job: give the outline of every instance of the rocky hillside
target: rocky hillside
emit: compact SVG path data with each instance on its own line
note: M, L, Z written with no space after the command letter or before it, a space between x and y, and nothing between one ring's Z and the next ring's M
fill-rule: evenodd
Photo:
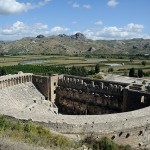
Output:
M46 37L42 35L38 35L37 37L27 37L20 40L13 41L9 42L0 41L0 53L13 54L42 54L40 53L49 54L83 54L81 53L90 54L94 53L99 54L119 53L126 54L136 54L140 53L142 54L149 53L150 55L150 39L141 39L121 40L93 40L87 39L84 35L80 33L75 33L77 34L69 36L64 34L63 34L56 36L54 36Z

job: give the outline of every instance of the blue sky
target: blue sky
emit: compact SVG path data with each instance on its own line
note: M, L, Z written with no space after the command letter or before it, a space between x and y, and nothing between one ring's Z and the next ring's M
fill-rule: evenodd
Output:
M34 37L40 34L42 34L46 36L62 34L66 34L70 35L79 32L83 33L88 38L96 40L97 39L120 39L143 38L150 38L150 16L149 18L150 10L149 8L150 4L150 0L0 0L0 40L14 40L19 39L23 37L27 37L31 36Z

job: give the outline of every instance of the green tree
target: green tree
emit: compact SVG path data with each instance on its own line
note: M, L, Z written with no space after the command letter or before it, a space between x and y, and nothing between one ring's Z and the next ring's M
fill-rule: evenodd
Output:
M108 68L108 72L113 72L114 70L112 67L110 68Z
M95 66L95 73L99 73L100 71L100 64L98 62Z
M92 69L88 71L88 74L91 75L95 74L95 69L94 71L93 67L90 68Z
M71 71L70 69L70 73L71 75L82 76L87 76L88 74L88 73L85 67L81 66L83 67L78 67L72 66Z
M142 61L141 64L144 66L146 66L147 62L146 61Z
M144 74L142 69L138 69L138 77L141 78L143 77L143 73Z
M85 67L82 66L81 69L81 76L85 76L84 77L88 75L88 73Z
M5 69L3 67L0 71L0 76L6 75L7 74Z
M129 77L134 77L135 75L135 69L133 68L132 67L129 71Z
M77 71L76 67L74 66L72 66L70 72L71 75L76 75Z

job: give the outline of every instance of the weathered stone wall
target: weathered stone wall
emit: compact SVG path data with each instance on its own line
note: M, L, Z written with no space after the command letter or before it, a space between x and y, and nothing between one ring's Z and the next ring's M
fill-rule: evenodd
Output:
M53 74L53 75L49 77L50 81L50 87L49 91L50 95L49 97L50 101L54 103L56 98L56 88L58 85L58 80L64 75Z
M85 113L83 108L89 108L89 110L96 110L97 105L100 105L100 110L106 105L109 111L113 108L118 111L118 109L127 109L127 108L131 110L139 107L143 109L133 111L121 113L100 115L58 115L54 114L48 115L38 112L38 115L30 111L30 115L25 113L23 114L20 112L22 111L11 113L12 116L19 119L31 119L39 124L43 124L51 129L64 134L72 134L76 135L80 139L84 135L89 135L94 134L96 138L100 138L102 136L107 136L116 142L122 144L129 144L135 147L141 147L146 145L150 145L150 107L142 108L149 104L150 98L150 93L146 93L145 91L138 91L131 89L123 88L127 85L114 82L110 82L101 80L93 80L70 76L68 81L68 76L65 76L65 78L58 78L58 86L56 92L56 96L58 94L58 99L67 102L68 108L73 106L78 107L78 101L82 104L81 110ZM15 75L9 75L0 77L0 91L10 86L14 86L21 83L32 82L32 74L23 74L22 73ZM48 87L49 79L50 78L34 76L35 79L45 79L40 83L36 82L38 86L46 84L45 89L47 85ZM112 92L108 91L109 87L116 87L112 88ZM123 101L116 99L114 98L123 98ZM80 102L84 100L89 104ZM123 87L121 91L120 85ZM71 104L75 102L77 104ZM69 81L74 80L73 82ZM42 90L44 91L44 87ZM110 86L108 85L113 84Z
M57 88L56 99L56 104L59 108L59 111L63 113L72 114L80 114L85 115L90 114L90 115L94 114L96 115L101 114L105 114L121 112L122 104L122 96L113 96L111 95L107 96L103 94L92 93L82 92L80 89L79 91L74 89L68 88L59 87Z
M12 75L1 76L0 79L0 89L2 89L12 86L19 84L25 83L28 82L32 82L32 75L34 74L29 73L25 73L19 72L18 74Z
M123 103L124 109L126 111L130 111L143 108L149 106L150 106L150 94L149 92L141 91L131 90L133 89L129 90L131 89L124 89L123 97L124 103L123 101L124 105Z
M123 83L110 81L85 78L74 76L65 75L60 77L58 81L58 86L56 92L56 104L60 109L58 110L62 113L69 114L91 114L89 115L96 114L102 114L115 113L134 110L149 106L150 104L150 93L143 91L143 88L138 89L135 87L141 87L141 85L132 86L132 89L129 89L130 85L127 83Z
M40 92L44 95L46 100L49 100L50 98L50 80L48 76L45 76L33 75L32 80L33 83Z
M58 80L58 86L56 92L56 104L60 109L58 110L62 113L75 114L91 114L89 115L96 114L106 114L113 113L122 112L123 108L123 90L128 84L113 82L101 80L94 79L84 78L73 76L64 75L63 77Z
M75 76L63 75L65 76L61 76L63 77L59 79L58 86L64 86L62 87L70 88L78 90L82 90L84 92L96 93L100 93L112 95L121 95L122 90L128 85L130 84L124 83L110 81L102 80L95 79L85 78Z

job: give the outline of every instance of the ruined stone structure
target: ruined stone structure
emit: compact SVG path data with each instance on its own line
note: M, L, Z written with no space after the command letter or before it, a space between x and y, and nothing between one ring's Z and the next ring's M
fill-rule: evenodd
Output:
M34 74L30 73L24 74L21 72L20 72L16 75L12 75L2 76L0 79L0 89L2 89L6 88L10 86L13 86L19 84L28 82L32 82L32 75Z
M0 100L1 104L0 109L0 113L20 119L31 119L36 122L45 125L51 129L64 134L74 134L79 140L84 135L89 135L93 134L95 138L99 138L102 136L107 136L119 144L129 144L134 147L142 147L150 145L150 87L149 85L150 81L144 80L139 83L139 80L129 83L93 79L64 75L54 75L50 77L44 77L31 74L25 74L20 72L19 74L13 75L9 75L0 77ZM67 115L57 114L55 111L55 103L58 107L60 112L61 112ZM21 108L16 108L19 104ZM24 103L24 105L20 104Z
M116 113L134 110L142 108L150 105L150 93L145 90L145 87L141 87L144 85L136 84L122 83L118 82L102 80L92 79L65 75L59 79L58 82L58 86L56 89L56 103L59 108L60 108L59 111L63 113L71 114L94 115L105 114ZM140 100L143 99L143 101Z

